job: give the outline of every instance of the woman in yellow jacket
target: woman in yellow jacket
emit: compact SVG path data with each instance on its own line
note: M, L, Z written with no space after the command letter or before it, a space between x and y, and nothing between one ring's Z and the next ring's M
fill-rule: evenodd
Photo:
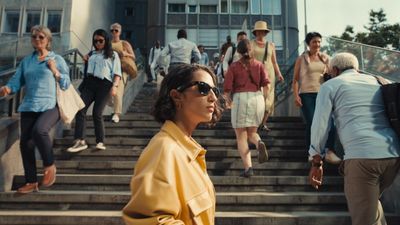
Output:
M219 95L215 76L211 70L206 67L198 65L187 65L183 64L171 71L162 82L159 96L155 104L153 114L156 121L163 123L161 129L151 140L142 153L135 167L134 174L130 184L132 193L131 199L123 210L123 219L127 225L154 225L158 224L191 225L213 225L215 214L215 193L213 185L207 173L205 158L206 150L191 137L194 130L201 123L215 123L221 115L221 108L218 103L217 99Z

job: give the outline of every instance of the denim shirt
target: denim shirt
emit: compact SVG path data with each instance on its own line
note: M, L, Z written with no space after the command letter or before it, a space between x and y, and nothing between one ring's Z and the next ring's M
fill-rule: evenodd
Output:
M339 76L324 83L321 87L316 100L316 107L311 129L311 144L309 150L310 156L322 153L327 139L330 126L329 119L333 116L340 140L343 146L345 154L343 159L377 159L399 157L400 155L398 138L394 131L391 127L385 113L380 86L374 77L368 75L360 74L355 70L351 69L345 71Z
M103 52L101 52L93 51L93 53L90 57L89 56L87 73L90 74L100 79L105 79L113 83L114 75L120 76L120 78L122 73L121 70L121 64L120 59L118 55L114 50L113 52L113 56L114 57L105 59L104 56Z
M69 69L64 59L60 56L51 51L48 54L43 61L39 61L37 52L36 51L25 57L21 62L12 78L9 81L6 86L10 88L12 94L18 91L23 87L25 87L25 95L18 109L19 112L42 112L54 108L56 104L56 81L54 75L47 65L48 60L51 59L55 60L57 68L60 73L59 86L64 90L68 88L70 84Z

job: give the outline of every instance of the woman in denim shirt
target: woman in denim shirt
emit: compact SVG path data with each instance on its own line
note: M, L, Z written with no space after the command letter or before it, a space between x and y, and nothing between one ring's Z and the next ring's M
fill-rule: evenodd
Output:
M37 25L31 28L31 42L35 51L22 60L16 72L7 85L0 88L0 96L5 96L11 93L15 93L23 87L25 87L25 93L24 98L18 110L21 114L20 125L21 129L20 142L20 147L23 163L25 175L25 185L19 188L17 192L22 193L29 193L38 190L37 171L36 167L35 148L36 146L43 160L44 172L44 176L41 185L47 187L52 185L55 181L56 168L54 162L52 147L52 141L48 131L57 123L60 118L58 108L56 105L56 83L57 81L62 89L66 89L70 84L69 69L63 58L50 50L52 35L50 30L46 27Z
M87 73L82 85L78 88L81 92L81 97L85 104L85 107L76 114L75 134L74 135L75 140L73 146L67 149L68 152L79 152L88 148L88 146L85 140L86 118L86 113L90 105L93 103L93 121L95 130L96 142L96 149L105 151L106 147L104 144L105 132L103 117L103 111L110 97L116 95L121 76L121 64L118 54L112 50L111 40L106 31L102 29L98 29L93 34L92 44L95 50L91 52L91 54L85 56L84 59L87 63Z

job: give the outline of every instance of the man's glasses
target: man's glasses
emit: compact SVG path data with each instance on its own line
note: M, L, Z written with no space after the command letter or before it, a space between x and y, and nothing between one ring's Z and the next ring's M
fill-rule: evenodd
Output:
M182 92L188 88L193 87L191 86L197 85L198 91L201 95L206 96L209 94L209 93L211 89L217 98L218 98L220 94L220 92L218 88L216 87L212 87L208 84L204 82L199 81L195 81L186 85L182 85L177 88L178 91L181 92Z
M31 38L35 40L37 39L42 40L44 40L46 37L42 35L32 35Z
M95 39L93 40L94 44L100 43L98 44L103 44L104 43L104 39Z
M118 33L120 31L117 29L111 29L110 32L111 32L114 33L112 32Z

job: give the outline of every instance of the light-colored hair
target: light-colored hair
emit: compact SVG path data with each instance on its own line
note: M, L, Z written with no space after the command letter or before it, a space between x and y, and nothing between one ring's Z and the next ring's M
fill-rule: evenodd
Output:
M118 23L114 23L110 25L111 30L112 29L115 28L118 29L121 33L122 30L122 26Z
M340 70L343 71L349 69L353 69L358 70L359 68L359 64L358 60L355 55L352 54L347 52L343 52L335 55L330 61L330 67L331 69L335 67Z
M38 32L40 32L44 34L48 40L48 45L46 47L47 50L51 50L52 34L49 28L46 27L41 25L36 25L31 28L31 35L32 33L32 36L35 31Z

